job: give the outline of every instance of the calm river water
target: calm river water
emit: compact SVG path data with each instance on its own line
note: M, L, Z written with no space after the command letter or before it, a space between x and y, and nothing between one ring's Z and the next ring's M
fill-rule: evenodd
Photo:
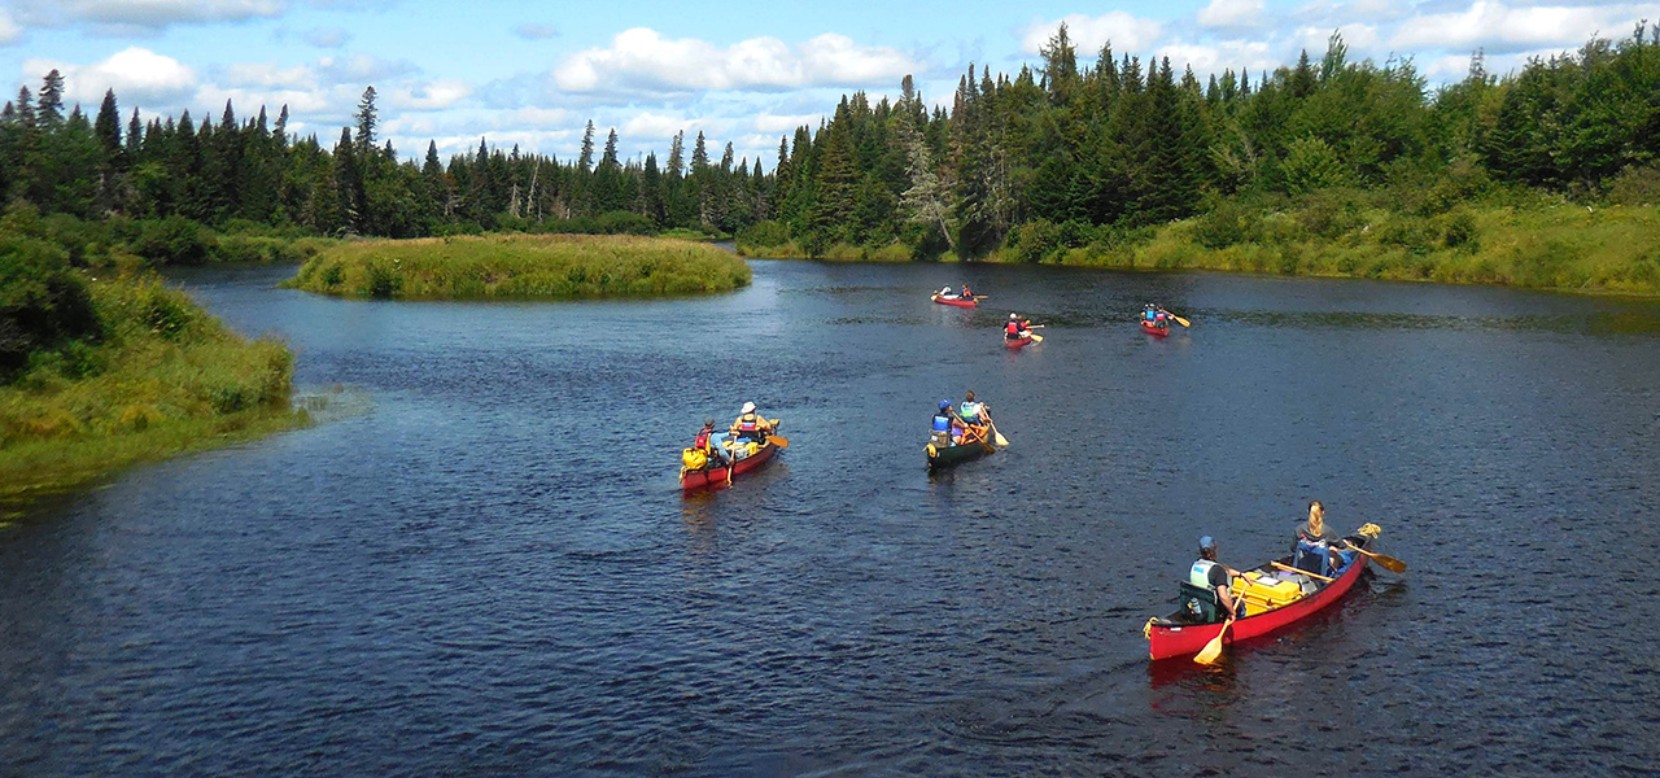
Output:
M0 773L32 775L331 774L757 775L1634 774L1652 770L1660 734L1660 567L1660 304L1474 288L1198 274L1140 274L950 265L859 266L757 261L753 287L716 298L543 304L408 304L335 300L272 287L291 267L184 276L190 291L241 331L282 336L298 351L297 384L354 411L272 439L135 469L96 489L46 502L0 534ZM1404 577L1379 570L1327 614L1280 636L1238 646L1215 668L1147 661L1141 625L1168 610L1200 534L1218 537L1224 562L1243 567L1284 552L1309 499L1322 499L1336 529L1380 523L1381 549L1412 566ZM678 455L707 415L727 422L748 399L780 419L792 446L762 472L721 493L684 498L675 483ZM925 473L922 445L933 406L970 388L990 404L1011 448L937 478ZM1162 342L1142 335L1127 317L1154 300L1194 322ZM996 330L1012 309L1047 325L1043 345L1008 353ZM929 304L927 291L966 280L992 299L975 312Z

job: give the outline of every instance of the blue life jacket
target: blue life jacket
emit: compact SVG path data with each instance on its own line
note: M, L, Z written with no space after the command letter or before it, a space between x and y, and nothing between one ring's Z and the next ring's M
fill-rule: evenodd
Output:
M933 417L932 424L932 428L934 432L948 433L950 429L951 418L942 414L938 414Z

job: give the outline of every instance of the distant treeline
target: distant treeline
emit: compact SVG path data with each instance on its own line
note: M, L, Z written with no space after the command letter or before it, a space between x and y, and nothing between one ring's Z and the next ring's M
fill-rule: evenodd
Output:
M792 245L813 256L837 245L875 247L907 257L979 257L1016 248L1022 233L1050 236L1053 250L1212 211L1226 201L1346 188L1382 194L1399 210L1429 214L1500 188L1546 191L1580 200L1656 201L1660 185L1660 31L1641 23L1625 41L1593 40L1576 52L1529 62L1520 72L1496 78L1475 54L1467 79L1432 91L1410 61L1350 62L1344 42L1334 34L1324 56L1256 75L1228 70L1202 81L1190 71L1102 49L1085 65L1064 24L1041 50L1041 61L1010 76L970 65L947 108L929 108L907 76L898 100L872 102L861 92L843 98L830 120L781 140L774 169L763 172L761 160L735 160L731 143L714 159L701 132L687 149L682 132L663 159L620 160L613 129L597 155L592 121L576 160L491 147L483 138L476 151L442 160L431 142L421 163L405 160L380 137L375 89L365 90L354 120L332 144L289 133L287 108L242 119L228 102L219 118L122 116L110 92L92 117L63 106L63 79L52 71L35 95L26 86L0 113L0 189L9 201L26 200L44 215L66 214L80 219L187 220L217 227L253 224L320 235L410 237L486 231L653 232L678 228L742 235L749 245ZM1029 245L1014 256L1042 259Z

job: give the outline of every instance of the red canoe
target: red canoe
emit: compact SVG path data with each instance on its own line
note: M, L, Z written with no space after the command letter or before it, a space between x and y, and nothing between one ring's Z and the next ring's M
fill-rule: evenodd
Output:
M1251 590L1246 592L1247 616L1236 620L1223 642L1231 644L1275 632L1315 613L1342 598L1360 578L1368 560L1365 555L1353 552L1353 559L1328 582L1297 573L1283 571L1271 562L1245 572L1248 577L1258 577L1258 582L1277 581L1275 588L1289 587L1302 593L1288 603L1272 606L1273 599L1252 598ZM1186 611L1179 610L1166 617L1150 619L1144 630L1151 660L1194 656L1219 633L1222 623L1196 623ZM1345 538L1358 547L1366 548L1377 536L1357 534ZM1290 565L1290 556L1276 561L1283 565ZM1375 525L1368 525L1363 531L1376 530Z
M680 479L682 486L686 492L711 487L723 487L729 485L731 480L759 468L772 458L780 447L768 441L760 444L756 453L735 461L730 467L718 466L708 466L697 469L682 468Z
M1029 334L1017 339L1010 339L1004 336L1004 345L1010 349L1018 349L1030 344L1033 342L1033 339Z
M1170 329L1168 325L1161 327L1142 318L1140 322L1142 330L1148 334L1160 337L1168 336Z
M977 307L977 302L974 298L948 297L943 297L936 291L931 298L933 302L945 305L966 308L973 308Z

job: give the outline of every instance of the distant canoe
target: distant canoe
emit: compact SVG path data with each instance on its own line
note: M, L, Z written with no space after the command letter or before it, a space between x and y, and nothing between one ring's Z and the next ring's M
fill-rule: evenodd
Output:
M965 298L953 296L949 297L942 296L936 292L931 297L932 301L939 304L958 307L969 308L976 308L978 303L973 297Z
M1171 329L1169 325L1161 327L1152 322L1142 319L1140 323L1142 331L1148 334L1160 337L1164 337L1168 335Z
M1010 349L1019 349L1032 343L1033 339L1031 335L1027 334L1019 338L1011 339L1004 336L1004 345Z

